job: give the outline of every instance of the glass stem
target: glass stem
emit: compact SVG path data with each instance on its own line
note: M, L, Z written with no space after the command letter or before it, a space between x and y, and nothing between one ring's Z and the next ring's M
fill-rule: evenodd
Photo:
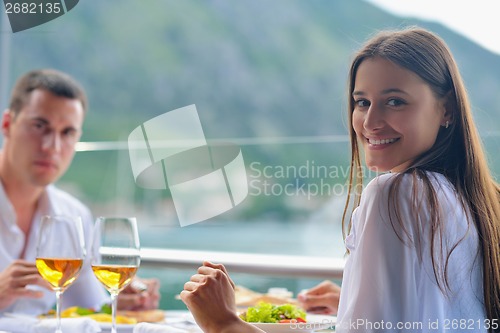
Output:
M111 333L116 333L116 322L117 304L118 292L111 292L110 294L111 298L112 312L112 324Z
M56 290L56 329L55 333L62 333L61 326L61 298L63 291L61 290Z

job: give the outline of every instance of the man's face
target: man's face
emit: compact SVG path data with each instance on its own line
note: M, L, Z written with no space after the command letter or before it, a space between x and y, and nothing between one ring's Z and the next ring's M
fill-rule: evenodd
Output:
M71 162L75 151L75 145L79 140L84 117L84 112L81 102L77 99L73 99L57 96L46 90L38 89L32 92L27 103L16 116L11 112L5 114L2 125L5 138L4 153L9 170L9 176L13 177L22 184L37 186L45 186L55 181L64 174Z

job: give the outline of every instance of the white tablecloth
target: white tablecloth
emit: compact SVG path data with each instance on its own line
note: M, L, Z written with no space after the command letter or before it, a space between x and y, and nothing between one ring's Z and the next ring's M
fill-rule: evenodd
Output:
M192 316L188 311L176 310L165 310L166 319L164 323L153 325L144 325L139 326L135 333L202 333L201 329L196 324ZM10 333L52 333L50 332L33 330L34 324L40 321L23 315L15 317L4 317L0 318L0 333L3 331ZM75 319L66 319L65 324L71 323L70 330L64 328L69 326L63 326L63 333L87 333L100 332L92 330L92 325L85 325L75 322ZM134 328L137 325L117 325L118 333L134 333ZM109 333L111 324L98 324L97 329L100 329L102 333ZM333 330L324 330L323 332L333 332ZM9 324L6 326L1 324ZM90 319L86 318L87 320L91 321Z
M0 318L0 332L17 333L52 333L55 328L55 319L50 319L40 320L23 315L11 314ZM166 328L173 328L169 331L173 333L200 333L202 332L196 324L191 314L187 311L181 311L174 310L165 312L166 316L165 322L157 325L159 326L148 326L140 328L142 333L154 332L155 327L160 329L156 332L163 333L161 328L165 328L165 333L170 333ZM73 318L71 319L65 318L61 320L63 333L93 333L100 332L105 333L110 332L110 323L97 323L88 318ZM117 325L118 333L133 333L135 325Z
M0 318L0 330L5 332L14 333L54 333L56 326L56 320L52 319L40 320L23 315L15 316L15 315ZM65 318L61 320L61 328L63 332L86 333L97 333L102 331L98 323L88 318Z

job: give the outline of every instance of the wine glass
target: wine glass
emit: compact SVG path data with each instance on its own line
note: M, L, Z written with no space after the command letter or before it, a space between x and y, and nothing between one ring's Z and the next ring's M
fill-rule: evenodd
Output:
M56 333L62 333L61 328L61 298L63 293L76 279L81 269L85 255L85 249L83 228L81 218L74 216L51 216L47 215L42 217L37 243L36 252L36 266L41 276L49 283L56 294Z
M111 333L116 333L116 313L117 299L118 295L133 279L140 265L140 249L136 218L132 217L127 218L111 217L99 217L96 222L93 235L91 263L93 272L97 278L109 292L111 296L112 310L112 324Z

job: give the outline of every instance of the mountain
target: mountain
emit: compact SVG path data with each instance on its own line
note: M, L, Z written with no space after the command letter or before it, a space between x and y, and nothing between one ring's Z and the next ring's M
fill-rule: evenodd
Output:
M492 135L499 132L500 78L500 57L438 24L394 16L364 1L355 0L173 0L116 1L86 0L62 17L37 28L14 34L11 40L11 80L29 69L40 67L54 67L70 73L79 79L87 89L91 101L83 141L122 140L138 125L151 118L170 110L196 103L207 138L259 138L346 135L346 108L345 97L348 65L353 53L370 35L381 29L417 25L433 30L445 39L456 56L470 94L479 128L484 135L496 169L500 174L500 158L493 151L500 140ZM324 164L347 163L346 143L328 143L315 145L300 144L284 146L272 145L244 146L246 163L253 160L269 163L293 164L308 160L314 160ZM119 163L116 153L104 152L78 156L68 176L89 179L79 184L84 193L95 198L110 198L118 193L114 183L118 180L115 170Z

